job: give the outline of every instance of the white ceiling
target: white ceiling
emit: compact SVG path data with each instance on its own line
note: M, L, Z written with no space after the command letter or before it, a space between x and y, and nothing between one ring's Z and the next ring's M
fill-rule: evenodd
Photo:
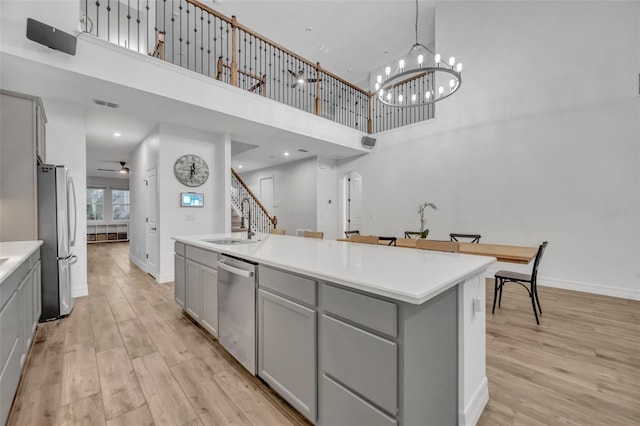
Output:
M232 166L243 165L243 172L317 155L333 158L342 158L354 155L354 150L322 147L316 140L286 133L274 128L245 121L219 113L212 116L210 111L147 93L138 92L98 80L42 65L25 64L15 57L9 58L2 56L3 84L12 82L14 91L24 86L23 92L36 94L44 98L59 99L80 104L86 109L87 141L87 175L125 179L129 176L114 172L98 172L97 168L120 169L119 161L126 161L130 152L157 124L155 111L172 111L169 123L217 133L222 129L231 133L234 141L243 141L233 146ZM228 16L235 15L239 22L311 61L320 63L326 69L366 89L370 72L403 56L413 44L415 35L415 2L410 0L316 0L260 1L238 0L202 0L206 4ZM433 46L435 6L434 0L420 1L420 43ZM122 104L117 110L96 105L94 99L116 100ZM326 54L319 51L319 45L330 49ZM121 137L114 137L113 132L121 133ZM43 82L42 75L47 75L47 80ZM291 153L285 158L284 151Z

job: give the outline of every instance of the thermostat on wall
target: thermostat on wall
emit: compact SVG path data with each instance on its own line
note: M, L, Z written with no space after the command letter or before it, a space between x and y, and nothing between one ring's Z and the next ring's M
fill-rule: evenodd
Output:
M182 192L180 195L180 203L181 207L204 207L204 193L186 192Z

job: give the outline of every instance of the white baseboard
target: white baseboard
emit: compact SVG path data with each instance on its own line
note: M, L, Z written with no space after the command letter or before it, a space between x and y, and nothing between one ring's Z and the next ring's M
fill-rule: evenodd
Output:
M489 394L487 377L485 376L480 385L476 390L471 398L470 402L466 406L459 419L459 426L475 426L477 423L489 399Z
M156 276L156 281L157 279L158 283L165 283L174 281L174 275L172 274L162 274L164 275Z
M640 300L640 289L632 289L585 282L560 279L538 276L538 285L541 287L548 287L589 293L613 297L635 300ZM499 269L488 269L485 277L492 278ZM531 273L530 269L527 273ZM507 268L499 268L503 269Z
M130 261L131 261L137 266L144 272L146 272L146 262L141 261L131 254L129 256Z
M76 298L83 297L88 295L88 288L86 284L85 285L81 287L77 286L73 287L71 291L72 298Z

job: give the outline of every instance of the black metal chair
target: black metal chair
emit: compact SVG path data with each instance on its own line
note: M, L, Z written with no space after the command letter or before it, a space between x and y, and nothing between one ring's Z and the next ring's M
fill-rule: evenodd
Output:
M350 239L351 235L360 235L360 231L358 230L354 230L350 231L345 231L345 237Z
M471 240L470 243L479 243L481 236L480 234L468 234L454 233L450 233L450 241L455 242L459 242L458 238L466 238Z
M420 236L422 234L418 231L404 231L405 238L416 238Z
M396 244L397 238L395 237L386 237L380 236L379 239L379 241L388 241L387 247L388 246L395 246Z
M503 270L498 271L495 275L494 292L494 300L493 302L492 315L495 311L497 299L499 308L501 304L502 292L504 285L508 282L512 282L520 285L528 291L532 305L537 324L539 325L538 310L542 315L537 289L537 274L540 261L548 242L544 241L539 247L538 251L535 258L531 275Z

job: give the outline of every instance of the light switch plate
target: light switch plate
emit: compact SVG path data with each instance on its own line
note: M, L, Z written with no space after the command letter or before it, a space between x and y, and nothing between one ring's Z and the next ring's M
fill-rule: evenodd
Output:
M476 298L477 299L473 299L473 311L476 312L480 312L482 311L482 307L481 300Z

